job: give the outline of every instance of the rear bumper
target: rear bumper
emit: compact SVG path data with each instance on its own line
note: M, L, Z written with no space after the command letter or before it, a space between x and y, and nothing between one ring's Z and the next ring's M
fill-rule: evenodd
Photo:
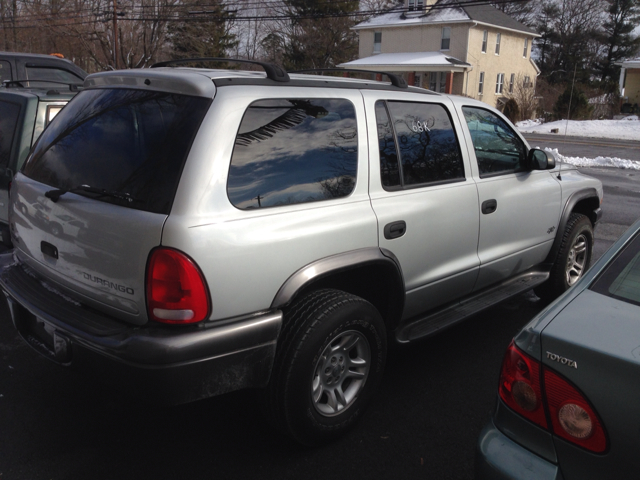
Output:
M44 286L26 267L16 262L7 254L0 257L0 286L6 295L14 325L26 342L44 356L57 363L85 371L94 377L110 381L132 393L167 404L183 403L244 388L264 387L268 382L275 353L276 343L282 321L282 313L276 310L218 322L179 328L161 325L137 326L124 323L88 308Z
M477 446L475 462L475 480L564 480L558 466L544 459L518 444L506 436L490 421L481 432Z

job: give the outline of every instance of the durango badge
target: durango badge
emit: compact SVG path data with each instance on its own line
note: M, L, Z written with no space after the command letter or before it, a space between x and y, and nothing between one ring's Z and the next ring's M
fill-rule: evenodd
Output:
M573 368L577 369L577 362L569 359L547 351L546 354L547 354L547 358L553 361L555 361L563 365L566 365Z

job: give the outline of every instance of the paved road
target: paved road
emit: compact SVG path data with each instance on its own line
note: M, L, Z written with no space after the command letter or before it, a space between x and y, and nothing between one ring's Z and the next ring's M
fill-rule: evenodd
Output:
M476 439L494 404L500 363L507 344L515 333L546 305L530 292L497 306L431 339L392 351L379 394L358 428L346 438L320 449L305 449L274 433L263 421L252 392L239 392L175 408L159 408L137 403L102 386L97 380L60 368L32 352L13 332L5 306L0 303L0 480L223 479L384 479L459 480L472 479ZM586 171L605 181L605 218L596 231L596 250L603 251L640 214L638 181L623 171L596 169Z
M609 157L615 157L623 159L640 161L640 141L619 140L596 138L574 137L566 137L560 134L550 134L546 135L538 134L523 134L532 147L546 147L558 149L559 153L565 156L578 157L594 158L598 156Z

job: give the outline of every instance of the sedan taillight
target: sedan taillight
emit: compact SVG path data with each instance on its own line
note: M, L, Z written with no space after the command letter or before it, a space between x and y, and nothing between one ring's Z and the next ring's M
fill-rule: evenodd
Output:
M555 435L595 453L601 453L607 450L607 438L602 423L585 396L566 379L523 352L512 342L507 351L502 366L499 389L500 397L512 410ZM546 419L550 418L550 425Z
M176 250L165 248L158 248L152 252L148 261L146 290L147 296L147 306L149 318L163 323L180 324L187 324L199 322L207 318L210 308L208 292L202 273L193 261L183 253Z

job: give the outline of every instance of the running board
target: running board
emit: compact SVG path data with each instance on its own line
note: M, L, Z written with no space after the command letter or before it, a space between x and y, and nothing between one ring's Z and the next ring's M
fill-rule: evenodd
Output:
M395 331L395 335L398 342L405 343L429 336L444 328L451 326L479 312L511 297L529 290L549 279L549 272L543 271L529 271L521 275L497 286L490 288L465 299L448 307L443 310L439 310L416 320L412 320Z

